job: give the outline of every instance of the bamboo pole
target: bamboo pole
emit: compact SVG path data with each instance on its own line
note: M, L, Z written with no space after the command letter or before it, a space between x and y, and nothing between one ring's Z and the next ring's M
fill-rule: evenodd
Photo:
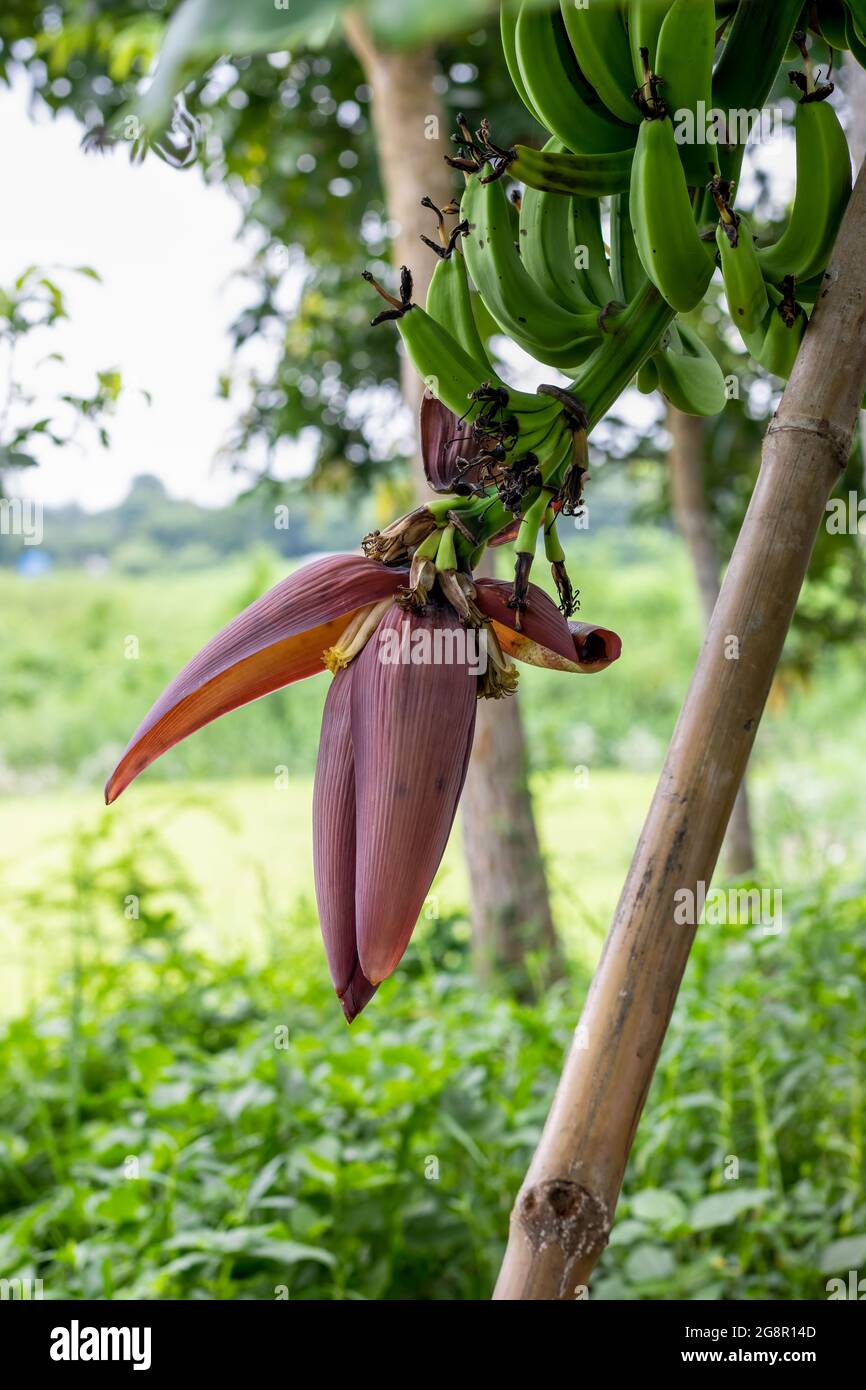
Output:
M709 884L832 488L846 466L866 378L866 178L861 171L799 359L765 441L759 476L589 994L538 1146L512 1211L508 1246L494 1295L496 1299L568 1299L584 1288L609 1235L627 1160L688 958L696 927L675 924L675 892Z
M705 423L700 417L688 416L671 406L667 410L667 428L672 440L669 456L669 473L672 511L677 528L690 556L701 603L705 628L709 627L720 590L722 565L712 528L709 504L704 477L704 437ZM756 866L746 776L744 775L727 828L725 844L725 861L727 872L735 877L747 874Z

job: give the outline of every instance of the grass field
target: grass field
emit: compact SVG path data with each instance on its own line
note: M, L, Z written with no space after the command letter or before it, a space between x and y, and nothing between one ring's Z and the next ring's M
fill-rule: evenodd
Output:
M70 877L69 859L77 828L85 831L107 818L138 848L150 827L157 827L172 847L184 872L196 889L201 907L196 943L223 957L242 947L260 955L267 947L266 934L294 916L309 921L312 912L295 913L297 905L313 899L310 817L312 778L301 778L281 787L266 779L185 784L165 783L137 787L112 809L101 808L97 791L60 790L50 795L0 798L0 863L6 907L1 909L4 966L0 1010L8 1015L44 988L62 955L62 944L53 939L49 948L34 925L39 914L10 912L8 903L19 903L32 885ZM557 921L572 957L591 968L616 900L654 783L650 775L612 770L593 772L586 787L567 774L538 775L534 784L543 847L548 860ZM456 829L432 890L430 913L448 915L465 912L467 886L459 833ZM552 860L563 843L575 849ZM592 844L591 854L579 849Z

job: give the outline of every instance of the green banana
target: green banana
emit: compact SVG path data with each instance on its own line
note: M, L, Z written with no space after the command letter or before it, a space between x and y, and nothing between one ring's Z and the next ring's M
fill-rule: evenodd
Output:
M655 361L655 357L647 360L638 371L635 381L636 388L644 395L652 395L658 388L659 382L658 371Z
M517 417L521 430L529 433L549 430L561 409L553 398L513 390L505 386L490 368L467 353L450 331L419 306L408 306L395 321L409 357L422 380L437 398L458 417L474 419L481 407L474 401L479 391L484 385L507 392L507 414Z
M470 412L471 399L484 383L490 381L490 373L484 365L469 356L446 327L440 324L420 306L414 304L395 321L410 360L427 387L446 407L460 418Z
M464 351L490 374L493 370L476 321L464 255L457 244L448 255L440 258L435 266L426 297L426 311L438 323L450 331Z
M593 3L579 7L574 0L560 0L561 14L578 63L586 78L596 90L610 112L626 123L635 124L641 119L632 97L635 83L623 6L618 0L605 4Z
M756 331L766 316L769 305L768 296L750 225L744 216L735 214L725 209L717 229L716 238L728 307L732 321L743 337Z
M721 368L710 350L695 331L681 322L671 325L669 346L652 357L658 376L658 387L667 400L683 413L699 416L711 416L721 413L727 402L726 382Z
M646 284L645 274L638 254L630 216L628 196L620 193L611 200L610 221L610 241L611 245L610 268L616 300L627 304Z
M741 0L728 32L713 78L713 107L726 113L759 110L764 106L776 80L803 7L803 0ZM745 141L736 141L719 151L721 172L726 180L736 180L745 150Z
M714 0L674 0L663 20L658 38L654 72L660 80L662 101L675 124L680 155L689 185L704 186L717 169L715 146L705 143L707 114L713 105L712 83L716 20ZM685 137L680 144L680 133Z
M752 356L766 371L786 381L790 375L808 324L808 317L802 305L770 286L768 290L770 306L762 323L755 332L746 336L747 345Z
M849 47L846 26L846 18L847 12L842 0L821 0L817 12L817 27L829 46L840 51L846 51Z
M866 32L862 32L850 6L846 14L846 39L850 53L860 66L866 68ZM866 29L866 19L864 19L864 29Z
M540 125L544 124L534 106L524 83L517 58L515 32L518 11L503 3L500 8L500 32L501 44L506 65L512 84L528 112Z
M675 0L629 0L626 7L628 31L634 75L639 88L644 85L646 75L643 51L646 50L648 67L652 71L656 71L656 54L660 31L667 14Z
M808 318L802 306L798 305L796 314L793 324L787 324L779 310L771 310L771 320L758 361L765 370L785 381L790 377L808 324Z
M695 307L704 296L713 273L715 258L699 236L671 120L665 117L644 120L639 131L630 187L630 211L639 257L646 273L673 308L680 312L687 312Z
M609 269L601 222L601 209L598 199L574 198L571 203L573 216L571 230L574 238L572 254L574 261L582 266L585 286L590 297L599 310L619 299Z
M634 153L631 148L622 151L596 155L538 150L519 144L514 146L508 172L511 177L540 191L559 192L581 197L598 198L628 190Z
M634 128L612 116L580 71L559 12L546 12L533 3L523 3L518 13L515 31L516 54L522 80L532 104L549 131L576 153L597 155L630 149L634 143Z
M845 0L845 7L851 19L854 28L862 39L866 42L866 0Z
M518 245L521 257L528 272L543 291L553 299L578 313L597 313L602 306L594 301L586 291L586 272L577 268L575 244L573 199L565 195L528 189L524 193L521 204Z
M796 283L796 294L798 302L811 307L814 306L823 285L826 272L822 272L806 280L801 280Z
M797 183L794 202L786 229L776 243L757 251L764 277L777 284L787 275L808 279L826 267L851 191L851 161L847 141L833 107L824 99L811 99L807 97L797 105L795 118Z
M596 313L578 314L564 307L544 291L530 275L514 244L508 220L507 196L500 180L485 181L476 176L468 180L462 199L461 216L470 226L463 244L470 275L488 309L502 329L533 357L551 366L572 371L585 360L601 336Z

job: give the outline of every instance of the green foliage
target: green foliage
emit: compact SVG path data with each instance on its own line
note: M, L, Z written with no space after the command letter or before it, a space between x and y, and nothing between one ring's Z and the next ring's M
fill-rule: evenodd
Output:
M0 587L8 604L6 635L9 643L0 678L6 714L0 759L26 777L42 767L77 773L97 787L126 743L137 717L142 717L169 680L206 640L252 599L251 581L259 592L285 574L285 565L269 556L266 576L255 558L227 567L219 573L206 569L166 581L165 576L93 578L80 574L60 574L31 582L0 573ZM315 681L274 695L184 744L165 771L182 776L236 775L245 769L272 776L275 762L289 763L293 770L313 766L325 684ZM176 621L167 626L165 612L172 611Z
M400 980L387 983L367 1014L348 1032L324 978L323 962L303 945L311 923L271 922L269 959L215 963L187 945L184 928L195 918L196 905L169 858L151 872L115 832L77 837L65 879L32 894L26 907L47 937L70 939L71 969L47 997L0 1036L0 1277L41 1277L47 1298L487 1298L504 1244L509 1207L539 1132L586 981L527 1007L479 992L444 921L411 946ZM702 929L635 1147L613 1240L601 1263L593 1297L807 1298L823 1296L826 1276L859 1260L865 1229L862 1062L866 987L856 964L866 942L866 896L840 892L786 907L785 933L774 939L746 927ZM731 1156L739 1160L739 1177L725 1179Z
M122 391L122 377L116 368L98 371L93 391L85 396L55 387L56 399L50 415L33 419L33 407L36 396L20 381L18 356L23 341L33 335L42 336L68 315L62 278L73 273L99 282L98 272L86 265L49 273L36 265L26 268L9 287L0 287L0 370L5 387L0 402L0 492L4 475L37 464L32 450L47 441L58 447L79 443L77 435L84 424L105 449L110 443L106 423ZM61 353L47 352L36 368L43 377L65 363Z

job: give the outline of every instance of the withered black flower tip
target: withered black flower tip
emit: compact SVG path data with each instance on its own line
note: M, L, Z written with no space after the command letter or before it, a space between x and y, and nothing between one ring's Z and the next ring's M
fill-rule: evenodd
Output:
M462 236L468 235L469 231L469 221L465 219L455 225L450 234L448 241L447 251L449 256L453 253L459 239Z
M117 140L110 132L107 126L103 124L99 124L86 131L81 138L80 144L85 153L104 153L116 146Z
M574 590L564 561L551 561L551 570L558 593L560 610L566 618L571 617L578 606Z
M510 596L506 605L517 613L516 623L517 631L521 630L520 614L526 611L528 604L529 577L534 557L532 553L526 552L518 552L516 556L514 579Z
M577 514L583 505L583 488L586 477L586 471L580 464L572 464L567 471L559 493L560 509L563 516L572 516Z
M394 309L384 310L370 320L370 325L373 327L377 326L386 321L393 321L401 319L409 306L401 307Z
M449 260L451 252L449 248L438 244L424 234L420 234L419 238L429 249L433 251L438 258L444 260Z

